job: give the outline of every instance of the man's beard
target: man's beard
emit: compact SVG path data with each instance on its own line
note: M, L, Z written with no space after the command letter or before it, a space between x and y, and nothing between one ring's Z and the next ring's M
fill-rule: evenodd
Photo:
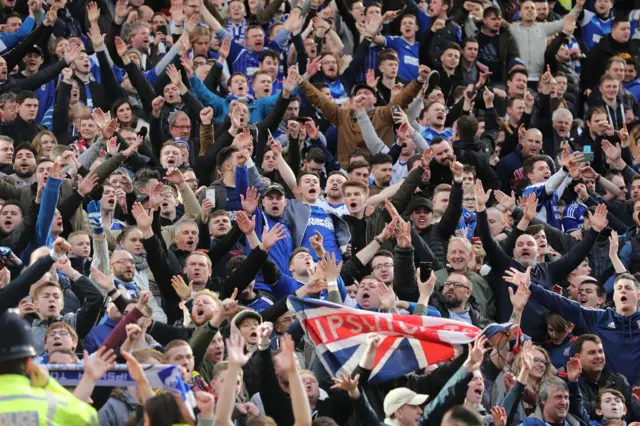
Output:
M27 179L32 178L35 172L35 169L28 169L27 172L23 172L19 170L21 169L14 169L14 173L19 177L23 179Z
M445 304L445 306L450 309L459 308L463 306L464 302L456 298L450 299L446 297L444 298Z
M537 266L538 261L534 259L532 260L528 260L520 258L518 258L514 259L525 267L534 267L536 264Z

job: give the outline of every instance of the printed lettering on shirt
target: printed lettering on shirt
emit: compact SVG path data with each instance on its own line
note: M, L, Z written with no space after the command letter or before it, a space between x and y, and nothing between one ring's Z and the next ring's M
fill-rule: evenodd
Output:
M406 55L405 57L404 55L404 60L405 64L414 66L419 67L419 60L417 57L413 56Z
M333 231L334 229L333 221L329 218L322 219L318 218L311 217L308 222L308 226L321 226Z
M249 77L253 76L254 73L258 71L259 68L257 67L247 67L246 69L247 77Z
M28 426L40 424L39 420L39 416L38 412L34 411L23 411L25 412L0 413L0 425L24 426Z

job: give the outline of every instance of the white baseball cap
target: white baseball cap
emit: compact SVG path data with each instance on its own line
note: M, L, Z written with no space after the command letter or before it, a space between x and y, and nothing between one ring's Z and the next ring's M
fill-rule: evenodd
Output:
M407 388L401 387L402 388L397 388L389 392L386 396L383 404L386 417L384 423L388 425L392 425L394 424L391 417L395 412L397 410L406 404L413 405L421 405L425 403L429 396L422 394L418 394Z

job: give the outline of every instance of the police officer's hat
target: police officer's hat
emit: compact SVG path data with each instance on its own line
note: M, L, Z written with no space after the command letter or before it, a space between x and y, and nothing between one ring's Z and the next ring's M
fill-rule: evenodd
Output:
M0 314L0 361L4 361L15 360L29 357L33 357L37 355L35 347L33 343L33 338L29 324L22 319L18 314L16 310L11 310Z

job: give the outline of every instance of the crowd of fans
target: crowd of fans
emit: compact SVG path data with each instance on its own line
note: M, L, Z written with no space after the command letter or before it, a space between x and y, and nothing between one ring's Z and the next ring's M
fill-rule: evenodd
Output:
M272 425L621 426L640 421L640 55L639 2L618 0L393 0L147 0L0 0L0 425ZM326 300L364 314L442 317L488 330L450 360L380 383L370 383L389 349L384 332L367 334L351 374L329 374L288 301L292 297ZM191 398L153 388L144 365L177 365ZM117 364L125 364L136 386L108 387L99 380ZM62 386L49 373L56 367L80 366L84 373L74 386Z

